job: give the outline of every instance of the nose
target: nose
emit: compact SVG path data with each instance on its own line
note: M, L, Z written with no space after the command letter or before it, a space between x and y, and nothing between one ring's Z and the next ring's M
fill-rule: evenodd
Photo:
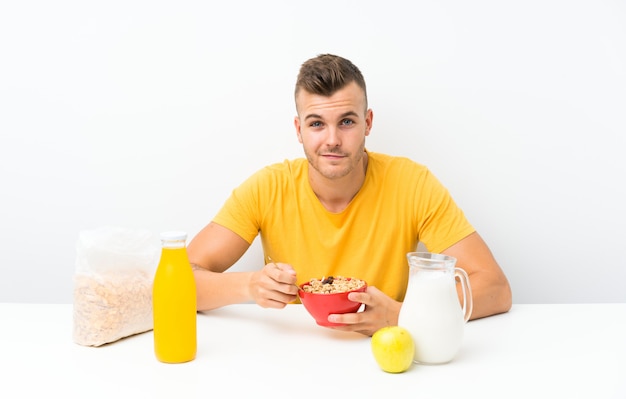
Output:
M341 142L340 136L337 127L331 126L329 126L327 130L326 145L329 147L336 147L340 146Z

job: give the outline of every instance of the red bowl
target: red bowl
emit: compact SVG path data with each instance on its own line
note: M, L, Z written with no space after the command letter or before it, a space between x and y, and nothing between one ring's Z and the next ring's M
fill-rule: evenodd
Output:
M299 291L299 296L302 303L306 309L315 320L318 325L325 326L341 326L341 323L333 323L328 321L328 316L332 314L355 313L360 307L362 303L350 301L347 296L351 292L364 292L367 288L366 282L362 287L349 291L338 293L314 293L303 291ZM300 285L302 288L310 284L308 282Z

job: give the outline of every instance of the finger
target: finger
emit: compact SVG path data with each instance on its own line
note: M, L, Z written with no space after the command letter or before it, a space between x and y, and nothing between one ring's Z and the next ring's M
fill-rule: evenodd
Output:
M270 296L266 297L265 301L273 307L279 307L281 308L290 303L295 301L297 295L288 294L276 291L274 291Z
M268 264L266 272L270 278L279 283L286 284L295 284L296 280L296 273L292 266L288 264L282 263L271 263L273 264ZM291 290L287 290L287 291L291 292Z
M279 298L278 300L285 302L291 302L295 300L297 295L298 289L295 284L296 280L295 274L293 274L280 270L272 264L266 267L269 269L264 272L269 278L268 284L266 287L268 290L273 291L279 294L287 295L289 298Z
M289 264L285 263L273 263L274 266L280 271L285 272L290 274L295 275L296 273L295 269Z
M368 306L373 304L372 303L372 296L369 294L365 292L352 292L348 294L348 298L350 301L362 303Z
M285 305L296 300L297 295L295 294L283 292L279 290L273 289L264 289L260 294L257 303L263 307L281 308Z
M278 264L271 263L267 263L263 269L263 273L267 276L272 280L277 282L282 271L281 270L277 265Z
M279 301L267 299L266 300L257 302L259 305L264 308L269 308L280 309L284 308L287 304L287 303Z
M358 313L347 313L345 314L330 314L328 317L328 321L332 323L342 324L349 325L356 324L361 322L361 315Z
M355 332L369 336L372 336L377 329L371 322L367 322L363 311L358 313L338 314L329 315L328 320L339 325L329 326L328 328L341 331L350 332Z
M387 297L384 293L374 286L368 286L365 292L352 292L348 294L348 299L355 302L360 302L364 304L369 307L378 305L382 297Z

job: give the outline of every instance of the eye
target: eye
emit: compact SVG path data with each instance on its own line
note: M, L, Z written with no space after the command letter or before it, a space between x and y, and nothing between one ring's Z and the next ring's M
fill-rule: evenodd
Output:
M315 128L323 126L321 125L323 124L319 121L314 121L308 126Z
M345 126L349 126L354 124L354 121L350 119L343 119L341 123L341 124Z

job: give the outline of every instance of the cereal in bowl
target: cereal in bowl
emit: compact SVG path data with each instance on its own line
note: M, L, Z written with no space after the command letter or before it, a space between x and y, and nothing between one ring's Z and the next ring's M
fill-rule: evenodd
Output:
M320 279L311 279L308 284L304 284L303 288L305 292L324 294L340 293L358 289L364 286L365 282L362 280L354 278L348 278L341 276L330 276Z

